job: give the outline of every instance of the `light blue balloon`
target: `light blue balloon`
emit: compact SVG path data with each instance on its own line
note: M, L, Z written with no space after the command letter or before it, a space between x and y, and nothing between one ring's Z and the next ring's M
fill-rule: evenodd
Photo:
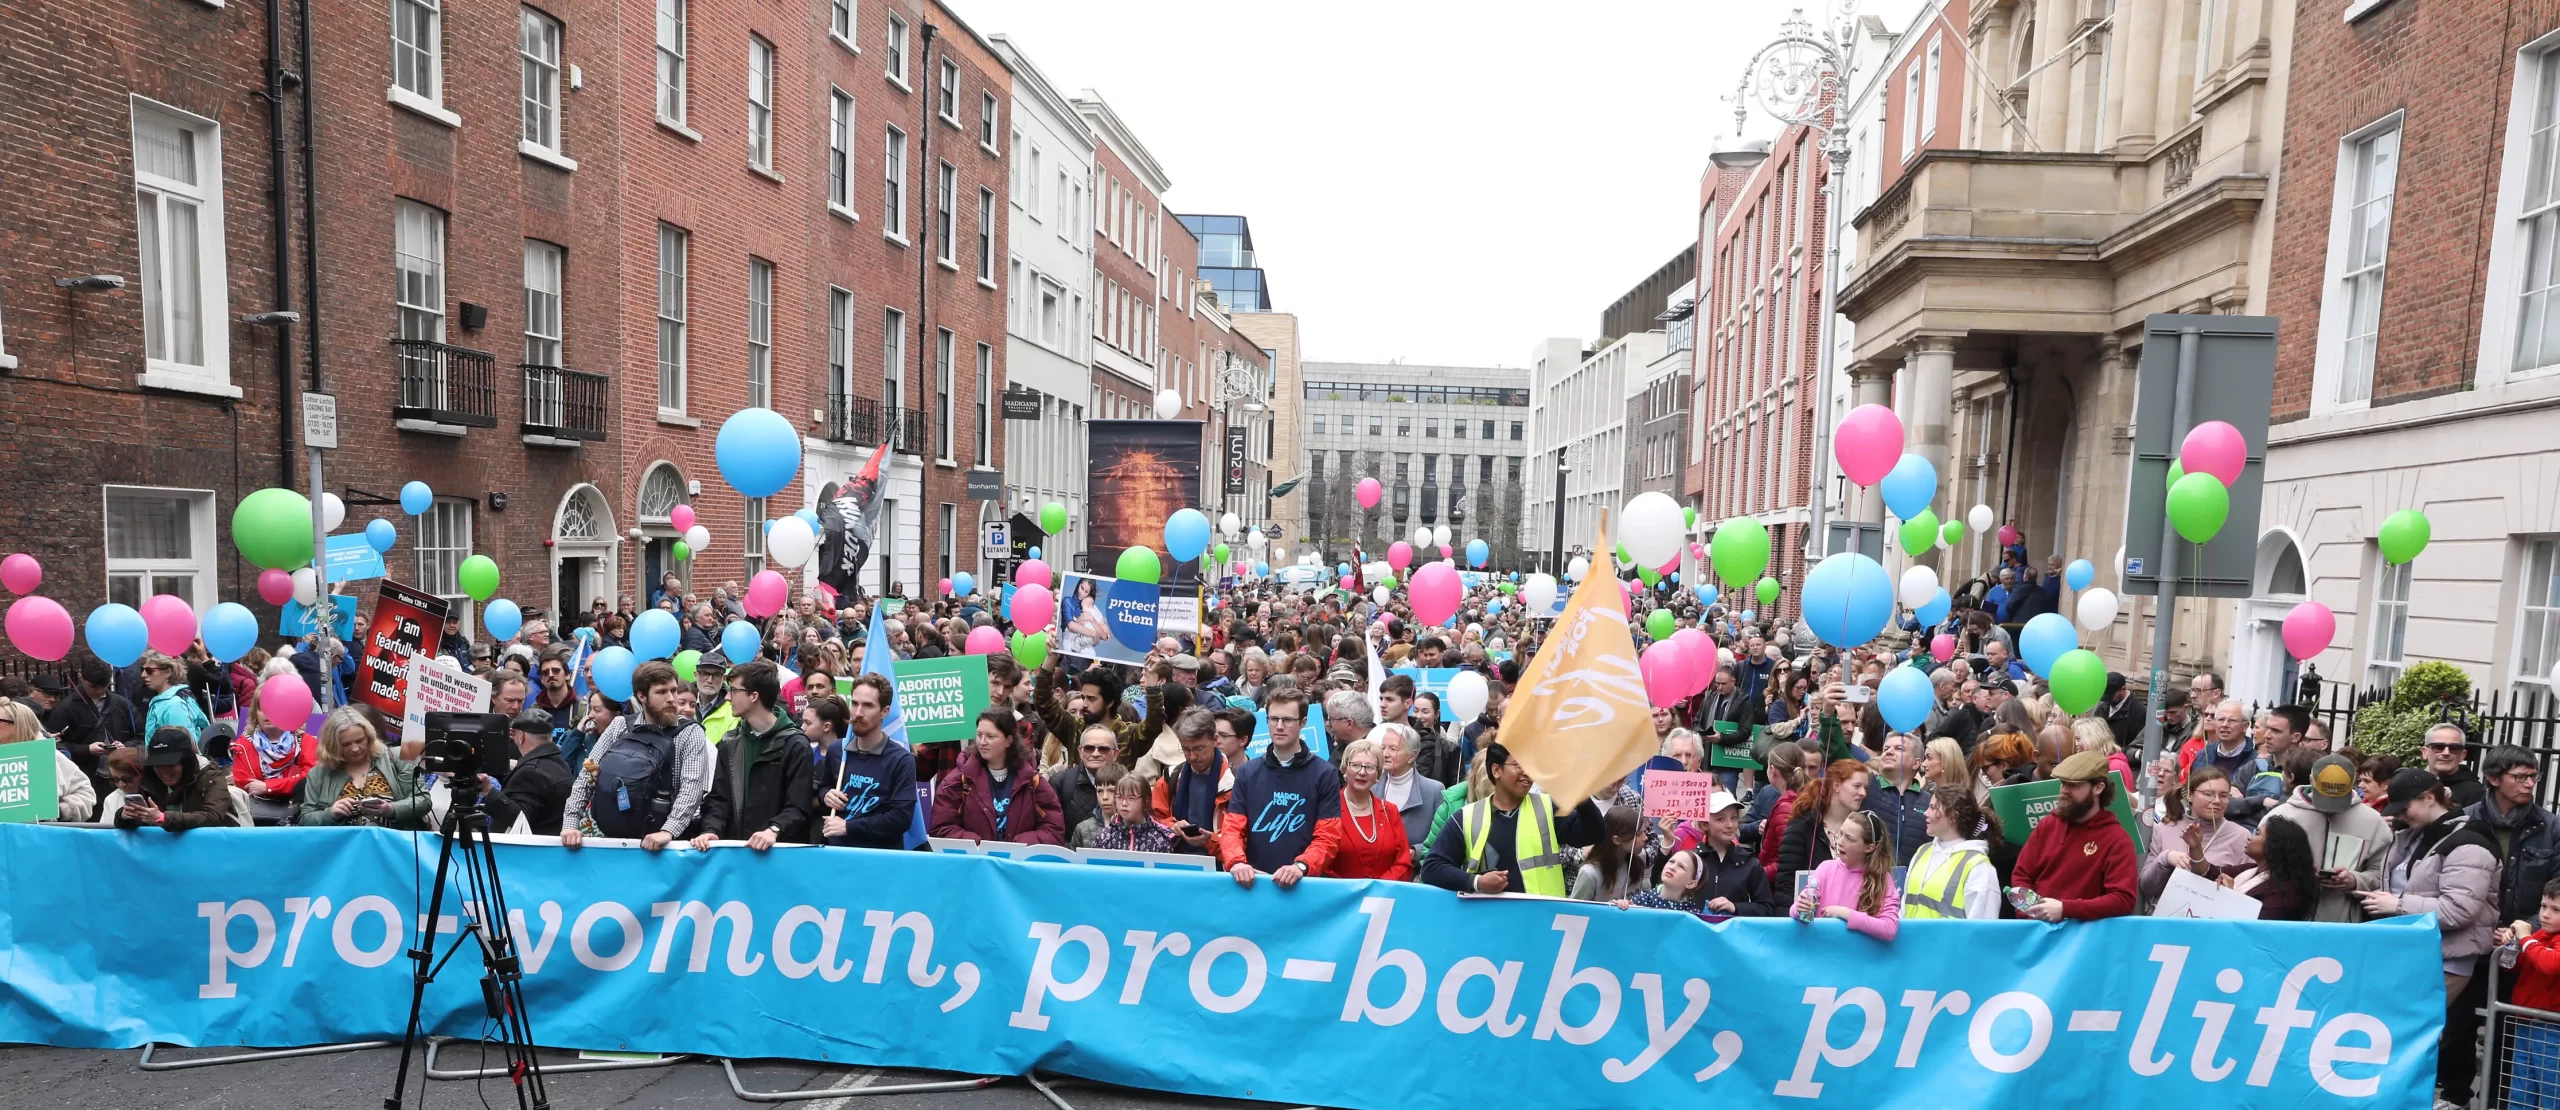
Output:
M1502 598L1496 597L1487 600L1486 611L1487 615L1496 615L1503 611L1504 603Z
M1702 605L1709 606L1715 605L1720 594L1717 586L1711 582L1700 584L1694 588Z
M412 516L422 515L432 508L434 496L432 489L422 481L411 480L402 487L399 497L400 504L403 511Z
M396 544L397 538L396 526L386 519L375 519L365 526L364 534L369 546L378 553L387 552Z
M804 508L792 514L801 519L811 527L813 531L823 534L823 528L820 518L814 509Z
M1346 562L1338 563L1337 570L1338 577L1347 577L1352 573L1350 565Z
M591 676L597 689L609 699L619 702L628 702L633 694L632 676L638 661L630 650L616 645L595 652L589 663Z
M761 636L756 627L747 621L737 620L725 626L720 637L720 651L734 665L750 661L758 656L761 643Z
M1267 562L1257 561L1254 565L1254 573L1256 577L1263 577L1268 576L1270 572Z
M1489 547L1483 539L1472 539L1466 544L1465 553L1470 566L1483 567L1489 559ZM1348 573L1347 568L1344 573Z
M800 438L788 419L768 408L748 408L735 413L724 422L715 440L715 459L724 479L744 496L751 498L769 497L788 487L802 465Z
M2045 613L2030 619L2017 637L2020 658L2032 672L2040 676L2048 676L2048 670L2062 655L2078 648L2077 631L2071 620L2056 613Z
M1035 545L1029 549L1028 554L1031 559L1038 560L1043 558L1041 547Z
M1844 552L1827 557L1805 577L1801 595L1801 608L1804 620L1820 640L1839 649L1866 644L1882 632L1892 615L1894 606L1894 581L1878 562L1858 552Z
M501 642L515 638L522 626L522 612L517 604L507 599L497 599L489 603L483 611L482 625L491 637Z
M142 617L134 608L117 603L108 603L95 608L84 621L85 638L90 651L111 666L119 668L131 665L139 659L148 646L148 628Z
M1877 705L1888 726L1899 733L1918 730L1926 721L1935 701L1933 685L1929 677L1916 667L1898 666L1889 670L1881 682L1877 695Z
M1163 531L1167 552L1175 562L1186 562L1198 559L1207 549L1211 533L1211 526L1205 515L1195 509L1185 508L1172 514L1167 518Z
M1938 476L1934 467L1927 459L1915 454L1904 454L1877 486L1888 509L1895 517L1905 520L1914 519L1928 508L1937 491Z
M680 645L681 631L674 615L662 609L652 609L641 614L631 623L629 639L631 651L635 658L645 660L670 658Z
M1740 620L1746 624L1756 620L1756 613L1751 610L1744 610L1740 615Z
M1939 587L1930 600L1915 611L1915 615L1925 628L1933 628L1946 620L1951 609L1951 596L1945 588Z
M573 631L574 638L584 641L593 641L599 638L595 628L582 626Z
M2083 559L2071 561L2065 568L2063 576L2066 584L2075 591L2087 589L2094 580L2095 569L2090 561Z
M953 581L955 593L960 596L967 596L974 593L976 584L973 575L965 571L953 574Z
M246 607L234 602L222 602L209 609L200 620L200 635L208 651L217 661L227 663L245 656L256 644L259 632L255 615Z

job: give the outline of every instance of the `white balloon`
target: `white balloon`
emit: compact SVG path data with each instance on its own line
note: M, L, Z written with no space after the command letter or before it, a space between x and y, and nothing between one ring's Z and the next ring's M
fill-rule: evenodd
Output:
M339 495L332 493L324 493L323 502L323 516L322 520L324 533L335 533L345 521L346 507Z
M1552 608L1557 597L1558 585L1553 577L1543 573L1529 575L1521 589L1522 600L1532 615L1546 615Z
M295 600L307 607L315 607L319 602L317 576L311 567L301 567L292 572L293 589L292 594Z
M710 534L705 526L697 524L686 532L684 539L692 551L697 554L707 551L711 542Z
M1681 554L1685 515L1678 502L1662 492L1646 492L1627 502L1622 514L1621 539L1627 552L1639 567L1659 568Z
M1453 723L1461 724L1475 720L1483 711L1489 699L1489 686L1483 675L1468 669L1452 677L1445 690L1444 697L1450 712L1446 719Z
M1432 528L1432 538L1434 543L1438 545L1449 545L1452 534L1447 525L1437 525Z
M1258 528L1249 533L1247 539L1248 545L1255 550L1260 550L1266 547L1269 541L1267 536Z
M1241 527L1241 520L1237 514L1230 512L1223 515L1221 519L1221 530L1231 536L1238 532Z
M1382 584L1375 587L1372 592L1373 598L1377 604L1383 606L1387 604L1392 596L1390 588Z
M1277 544L1268 546L1266 561L1273 563L1282 563L1285 559L1284 549Z
M1577 581L1583 578L1589 568L1589 560L1585 557L1577 556L1570 561L1566 568L1566 576L1568 580Z
M2115 594L2105 588L2093 587L2080 593L2076 603L2077 622L2082 629L2093 632L2105 629L2113 623L2119 611L2119 603Z
M1934 570L1927 565L1914 565L1906 570L1901 577L1898 592L1902 605L1917 610L1931 600L1939 587L1939 581Z
M2560 687L2560 664L2555 664L2551 677L2551 681L2555 687Z
M806 521L796 516L786 516L775 521L766 538L766 554L772 562L781 567L801 567L815 554L817 537Z
M1995 512L1987 505L1978 504L1968 511L1967 522L1974 533L1989 533L1995 522Z
M1414 547L1418 549L1428 548L1434 545L1432 530L1428 527L1418 526L1413 534L1412 541Z
M1181 395L1172 389L1166 389L1157 393L1154 399L1154 411L1159 419L1171 419L1180 413L1183 407Z

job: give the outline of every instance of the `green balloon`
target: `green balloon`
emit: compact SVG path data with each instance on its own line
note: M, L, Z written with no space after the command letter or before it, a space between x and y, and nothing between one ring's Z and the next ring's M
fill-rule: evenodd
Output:
M671 663L675 672L680 680L689 683L694 682L696 678L696 666L702 654L699 650L687 650L678 653L671 658Z
M1497 584L1498 592L1506 596L1514 594L1517 588L1514 584L1506 582Z
M2403 509L2389 514L2378 532L2378 545L2387 562L2392 565L2407 563L2421 553L2431 540L2431 523L2422 512L2412 509Z
M1215 560L1222 564L1230 562L1231 548L1229 544L1220 541L1212 550Z
M2208 542L2222 529L2229 512L2229 492L2218 479L2208 473L2184 475L2168 492L2166 507L2167 516L2177 532L2191 543L2202 544Z
M672 545L672 554L674 559L679 562L689 562L691 555L690 545L684 540L676 540Z
M1670 640L1675 631L1675 621L1669 610L1658 608L1651 611L1646 619L1646 631L1654 641Z
M1693 507L1683 507L1685 528L1694 530L1698 517L1697 510Z
M1904 522L1900 527L1899 533L1901 544L1907 555L1917 557L1930 550L1935 544L1941 532L1941 524L1932 509L1924 509L1920 515Z
M1660 572L1648 567L1639 567L1638 572L1639 578L1648 589L1657 585L1660 580Z
M232 537L241 555L262 569L292 570L312 562L314 541L311 503L305 496L288 489L270 488L258 490L239 501L232 517Z
M1048 502L1042 509L1039 520L1042 530L1049 535L1055 535L1063 531L1067 524L1067 509L1061 502Z
M485 602L497 594L500 578L499 569L495 563L485 555L473 555L462 562L457 570L457 579L465 593L476 601Z
M1760 606L1764 609L1773 605L1780 595L1782 588L1778 580L1773 577L1761 577L1757 583L1756 592Z
M2057 707L2074 716L2087 712L2097 704L2103 695L2107 679L2107 670L2103 659L2093 651L2083 648L2069 651L2057 657L2046 680Z
M1392 590L1397 586L1397 581L1393 573L1389 572L1382 575L1374 584L1384 586Z
M1153 584L1161 580L1161 560L1153 549L1140 545L1125 549L1119 557L1116 566L1116 574L1118 578Z
M1946 521L1941 528L1941 539L1950 547L1961 542L1965 534L1965 523L1958 521Z
M1617 545L1615 553L1617 561L1620 565L1631 565L1635 561L1626 545L1622 542Z
M1710 544L1711 561L1718 577L1729 583L1748 582L1760 577L1769 563L1770 541L1765 526L1753 518L1737 517L1725 521L1718 527Z
M2174 487L2185 474L2180 462L2174 459L2169 464L2165 483L2166 487Z
M1038 668L1046 662L1049 652L1049 642L1048 633L1026 634L1018 632L1012 636L1011 651L1014 658L1025 667Z

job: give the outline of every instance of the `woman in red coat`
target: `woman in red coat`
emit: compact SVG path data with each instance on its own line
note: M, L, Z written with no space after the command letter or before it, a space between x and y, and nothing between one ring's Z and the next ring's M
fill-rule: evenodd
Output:
M231 771L233 782L250 796L253 816L260 825L291 825L295 793L317 762L318 745L310 734L276 727L264 714L252 707L250 717L252 730L235 738L231 746Z
M1338 850L1324 874L1338 878L1368 878L1407 882L1413 878L1412 844L1406 838L1396 805L1372 792L1380 778L1382 762L1377 740L1365 737L1346 746L1340 767L1344 785L1338 821ZM1384 723L1379 729L1403 727Z
M1020 738L1014 713L1000 708L983 711L977 719L975 740L961 756L959 765L937 783L929 827L930 836L955 839L1059 845L1066 845L1062 806L1048 782L1040 776L1029 744Z

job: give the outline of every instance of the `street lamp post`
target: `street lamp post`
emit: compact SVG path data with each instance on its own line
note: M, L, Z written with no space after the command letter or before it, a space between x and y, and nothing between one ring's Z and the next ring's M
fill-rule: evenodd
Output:
M1841 183L1849 156L1846 132L1838 117L1855 42L1855 0L1838 0L1828 30L1815 29L1799 8L1781 27L1778 38L1760 49L1746 66L1733 95L1736 128L1735 143L1720 145L1714 159L1722 166L1746 167L1765 157L1764 145L1757 159L1739 138L1753 103L1784 124L1804 127L1819 136L1825 160L1824 278L1818 338L1813 465L1818 474L1829 455L1835 350L1833 331L1838 289L1838 216ZM1808 482L1808 523L1804 548L1807 567L1818 561L1827 546L1826 482L1814 478Z

